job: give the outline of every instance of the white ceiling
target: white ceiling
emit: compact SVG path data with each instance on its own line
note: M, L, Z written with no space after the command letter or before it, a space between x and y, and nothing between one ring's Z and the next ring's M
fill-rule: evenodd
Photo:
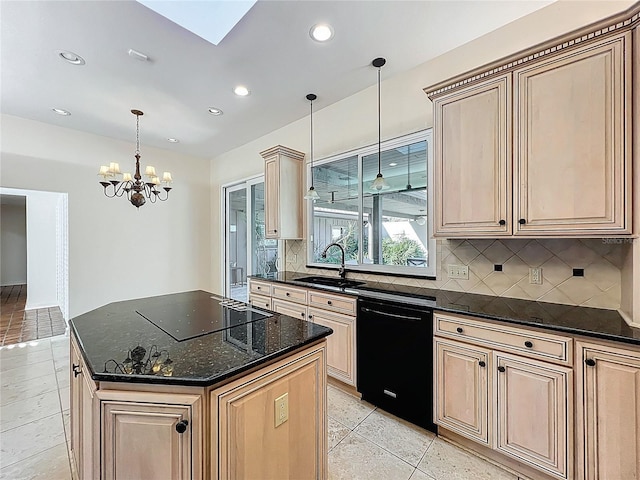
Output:
M308 115L307 93L317 93L316 111L376 83L376 71L369 62L380 55L388 60L382 71L383 79L398 74L551 3L547 0L495 1L267 1L259 0L216 47L133 0L117 1L1 1L1 74L0 109L4 113L133 142L135 138L135 118L129 111L135 107L146 114L140 119L142 151L145 145L211 158ZM312 41L307 32L317 22L330 22L336 34L326 45ZM78 67L59 59L55 50L69 50L85 58L86 64ZM243 83L253 92L246 98L235 97L231 88ZM131 58L127 53L130 48L149 56L148 63ZM224 115L216 117L206 112L211 105L224 110ZM62 117L52 112L52 107L69 110L72 116ZM167 143L169 137L178 138L179 144Z

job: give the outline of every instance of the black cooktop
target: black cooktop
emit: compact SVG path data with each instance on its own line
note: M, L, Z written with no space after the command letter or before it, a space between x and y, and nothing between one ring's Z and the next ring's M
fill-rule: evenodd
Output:
M173 303L159 307L146 307L136 310L137 313L178 341L183 341L260 320L271 315L253 309L249 304L213 295L208 298L195 301L191 300Z

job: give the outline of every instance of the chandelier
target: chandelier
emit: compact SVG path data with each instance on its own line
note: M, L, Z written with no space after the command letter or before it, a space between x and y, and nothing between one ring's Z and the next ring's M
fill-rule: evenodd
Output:
M136 162L135 173L132 178L131 173L121 173L119 164L115 162L111 162L108 166L101 166L98 175L103 178L99 183L103 186L105 195L110 198L125 196L137 208L145 204L147 199L153 204L158 200L163 201L167 200L171 187L169 186L173 180L170 172L163 172L162 180L156 175L154 166L147 166L145 170L145 176L147 181L143 183L140 171L140 162L139 117L143 115L142 111L135 109L130 112L136 116L136 147L135 156Z
M143 347L139 345L132 350L128 350L127 358L121 363L113 359L108 360L104 366L104 373L113 373L143 375L172 376L174 367L173 362L169 357L168 352L164 350L160 351L154 344L148 351ZM110 364L113 364L110 371Z

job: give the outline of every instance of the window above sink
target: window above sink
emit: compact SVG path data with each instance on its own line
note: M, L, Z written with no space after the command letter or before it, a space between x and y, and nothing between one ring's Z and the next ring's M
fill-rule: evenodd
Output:
M373 145L314 162L313 172L307 168L308 184L313 173L314 187L321 198L308 202L309 233L307 242L308 266L326 267L340 264L341 256L338 249L329 250L326 260L320 256L326 246L334 242L342 245L345 250L345 262L347 270L354 271L387 273L414 276L436 277L436 249L432 234L433 205L431 192L432 178L432 130L430 129L383 142L381 146L381 172L389 185L388 189L373 192L370 187L378 172L378 144Z

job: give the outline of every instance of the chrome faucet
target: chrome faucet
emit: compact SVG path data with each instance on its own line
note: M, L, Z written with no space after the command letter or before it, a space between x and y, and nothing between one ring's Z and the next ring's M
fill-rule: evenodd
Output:
M342 260L341 262L341 266L339 270L339 274L342 279L345 279L346 275L345 266L345 251L343 247L337 243L330 243L324 250L321 255L322 259L327 257L327 251L328 251L330 247L334 246L338 247L341 251L341 255Z

